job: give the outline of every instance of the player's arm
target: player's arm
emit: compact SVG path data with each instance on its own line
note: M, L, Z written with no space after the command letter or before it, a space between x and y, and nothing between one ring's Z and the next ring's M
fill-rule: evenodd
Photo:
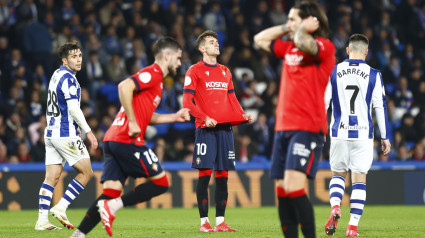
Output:
M82 128L90 142L93 148L96 149L98 145L97 139L96 138L91 130L90 126L88 124L85 119L84 115L80 107L77 99L69 99L68 101L67 99L67 104L69 113L75 121L79 126L81 128Z
M376 74L376 80L375 87L372 94L372 103L374 110L375 108L375 113L377 121L381 136L381 143L383 154L386 155L391 151L391 145L388 138L388 126L389 124L387 112L387 107L385 99L385 91L380 72L378 71Z
M331 74L331 76L328 82L325 93L325 108L327 112L329 107L329 106L332 99L332 89L331 78L335 75Z
M271 51L270 46L272 41L280 38L288 32L287 28L286 27L286 23L282 25L274 26L266 29L258 33L254 36L254 41L257 46L265 51L270 53Z
M183 106L184 108L188 108L190 110L190 114L196 118L200 118L203 122L204 121L206 126L209 127L216 127L214 126L218 123L216 121L208 116L203 112L200 110L198 106L194 104L194 94L188 92L184 92L183 95Z
M253 122L253 119L251 115L245 114L245 113L237 98L235 94L235 92L232 79L231 78L228 88L229 99L230 99L232 104L234 105L238 105L238 109L241 114L243 115L244 119L251 123Z
M167 123L180 122L185 122L190 120L189 109L187 108L183 108L178 111L178 112L171 114L163 114L153 113L152 117L151 118L150 125L163 124Z
M319 28L319 22L316 17L310 16L305 19L302 22L300 26L296 32L295 31L294 39L294 43L297 48L301 51L307 54L312 56L316 56L318 52L318 46L314 38L311 34Z
M133 101L133 95L136 90L136 86L132 79L128 78L123 81L119 83L118 88L119 98L120 102L124 109L127 117L129 121L129 136L132 137L136 137L140 134L141 130L138 124L137 123L135 113L134 113L132 101Z

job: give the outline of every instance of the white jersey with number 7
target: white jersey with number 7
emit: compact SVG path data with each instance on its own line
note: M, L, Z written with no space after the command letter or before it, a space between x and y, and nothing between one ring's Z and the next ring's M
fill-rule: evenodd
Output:
M385 91L380 71L371 67L362 60L354 59L348 59L336 65L331 75L325 95L326 110L332 102L332 115L330 129L330 136L334 139L356 140L363 139L373 139L372 107L375 109L376 117L382 139L387 139L388 120L387 113L387 108L385 100Z

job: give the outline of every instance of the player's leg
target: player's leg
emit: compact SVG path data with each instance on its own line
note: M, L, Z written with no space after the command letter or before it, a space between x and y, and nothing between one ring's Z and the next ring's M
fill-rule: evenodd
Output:
M331 140L330 153L330 165L333 175L329 185L330 201L331 209L331 213L329 217L325 226L325 231L327 235L333 235L336 231L337 226L341 213L340 205L345 191L345 180L347 176L349 156L348 149L348 141L342 140Z
M117 198L121 195L122 191L122 189L107 188L104 186L102 194L91 204L84 217L77 229L73 234L71 237L75 238L80 237L78 238L82 238L92 230L101 220L100 213L99 215L98 201L101 200ZM107 182L109 181L105 181L104 184Z
M121 169L117 161L114 157L110 148L110 142L104 142L104 165L101 180L103 184L103 191L101 195L91 204L84 217L77 229L71 237L83 237L91 231L101 220L100 213L99 215L97 204L99 200L116 198L120 196L122 192L122 185L127 177ZM110 183L114 181L121 184L121 186L111 186ZM106 183L109 186L105 186Z
M50 214L57 219L66 227L72 230L74 227L68 219L66 215L66 211L68 207L78 195L82 192L89 181L93 177L93 172L91 166L89 154L86 148L83 143L82 139L78 137L73 138L65 139L58 140L53 143L58 151L61 155L68 163L71 166L78 172L77 176L71 181L66 190L63 196L58 203L50 210Z
M213 230L210 224L208 217L209 200L208 197L208 188L211 175L214 167L214 163L217 153L217 142L215 136L215 129L206 129L198 128L195 132L195 148L193 156L192 167L198 169L198 180L196 189L196 193L200 218L201 222L200 229L201 232L212 232Z
M37 222L35 228L37 230L59 230L62 229L51 224L48 219L48 213L50 208L51 202L53 195L54 188L58 182L61 173L63 169L63 160L59 153L55 149L50 139L45 139L46 155L46 160L45 162L46 166L46 170L45 179L39 191L39 214Z
M274 149L273 150L271 166L270 173L270 178L275 180L276 189L276 193L278 201L278 209L281 226L282 231L285 237L298 237L298 220L296 212L292 205L291 200L288 195L283 186L283 178L285 167L285 163L287 155L287 149L290 136L289 133L283 132L275 132L274 140L273 145Z
M217 155L215 177L216 188L215 193L216 215L216 221L214 231L223 231L227 232L236 231L236 229L231 228L226 224L225 219L225 212L228 196L228 170L235 170L235 154L233 134L232 127L229 125L226 126L222 125L223 128L217 128L216 134L217 148Z
M208 187L211 175L213 171L213 169L198 169L198 180L196 190L198 209L201 221L200 230L202 232L212 232L213 230L210 224L208 217L209 204L208 193Z
M315 223L313 207L309 199L306 194L305 186L307 182L307 178L313 179L317 171L317 166L320 159L323 141L323 136L319 134L303 131L294 132L294 133L290 140L288 148L288 158L286 162L286 168L284 176L283 186L291 201L292 206L295 208L304 237L308 238L311 237L316 237L315 230Z
M366 198L366 176L371 166L373 159L373 140L371 139L369 140L355 141L349 142L351 143L350 154L350 163L352 186L352 191L350 199L350 220L347 229L346 235L350 237L354 237L359 236L357 229L361 216L362 216Z
M131 206L139 203L147 201L166 192L169 186L168 178L162 168L157 157L152 150L145 146L128 145L117 143L111 147L121 168L125 175L137 178L140 177L148 178L148 181L139 185L122 196L118 198L110 200L102 200L98 201L99 212L103 223L109 235L112 235L112 223L115 218L115 213L120 209L127 206ZM116 181L109 181L105 182L105 187L116 189L121 188L124 180L120 182ZM118 156L117 151L121 151Z
M39 214L37 222L35 228L37 230L60 230L61 228L55 226L50 223L48 219L48 213L50 208L51 202L53 196L54 188L58 182L61 173L63 169L62 164L51 164L46 166L46 172L45 179L39 191Z

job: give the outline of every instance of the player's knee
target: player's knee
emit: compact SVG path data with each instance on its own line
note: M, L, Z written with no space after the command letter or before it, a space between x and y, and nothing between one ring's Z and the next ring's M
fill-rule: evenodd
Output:
M151 182L158 186L164 187L164 188L168 189L169 185L168 177L165 175L160 178L156 178L158 179L151 180Z

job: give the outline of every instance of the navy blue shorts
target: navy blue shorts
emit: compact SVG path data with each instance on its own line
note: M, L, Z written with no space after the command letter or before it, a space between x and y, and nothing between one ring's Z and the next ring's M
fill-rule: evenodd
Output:
M270 173L270 178L275 179L282 179L284 176L284 171L289 169L294 170L304 171L309 179L314 179L317 171L317 168L321 155L323 143L323 136L322 134L305 131L280 131L275 133L273 146L272 159Z
M104 143L104 161L103 170L101 178L102 183L107 180L119 180L124 185L125 181L129 176L135 178L143 177L148 178L160 174L163 170L159 162L157 157L153 152L153 151L146 146L137 146L133 144L127 144L109 141Z
M213 128L200 128L196 129L195 134L195 145L192 164L190 167L198 169L230 170L235 170L235 154L233 132L232 128L230 124L219 124Z

